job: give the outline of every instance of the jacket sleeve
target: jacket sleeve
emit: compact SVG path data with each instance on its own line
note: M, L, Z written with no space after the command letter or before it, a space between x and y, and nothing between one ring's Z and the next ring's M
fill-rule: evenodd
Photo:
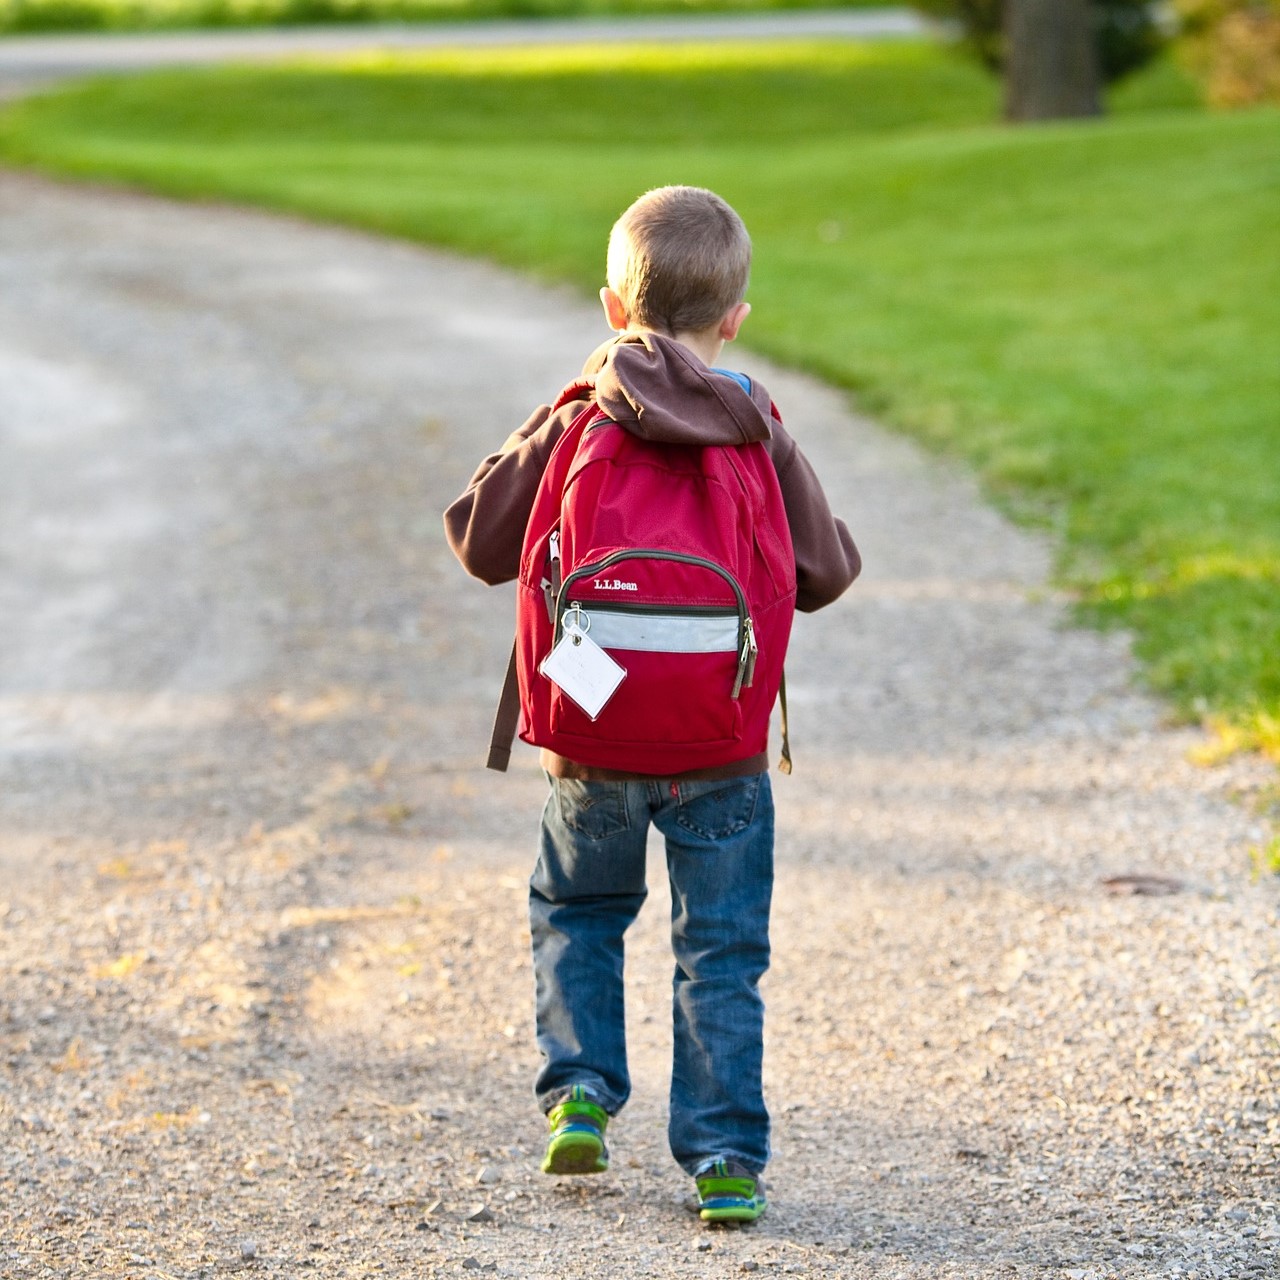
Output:
M554 445L585 402L575 400L554 409L541 405L498 451L483 460L466 489L444 512L444 527L450 547L468 573L491 586L511 580L518 575L525 531L540 481Z
M797 608L804 612L812 612L836 600L855 580L861 569L861 557L844 521L834 516L814 470L794 440L775 417L769 447L778 476L794 547L797 577Z

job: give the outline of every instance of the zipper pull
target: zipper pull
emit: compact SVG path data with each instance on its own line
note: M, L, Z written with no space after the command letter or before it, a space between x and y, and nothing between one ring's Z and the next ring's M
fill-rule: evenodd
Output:
M747 616L744 628L744 642L741 646L739 652L737 672L731 695L734 700L738 698L744 685L749 687L752 683L758 650L752 620Z
M558 599L563 581L560 544L560 533L557 529L550 534L549 545L549 556L550 562L549 569L552 595Z
M541 584L549 619L554 626L556 619L556 607L562 583L560 544L560 532L556 530L551 533L548 546L549 576L542 579Z

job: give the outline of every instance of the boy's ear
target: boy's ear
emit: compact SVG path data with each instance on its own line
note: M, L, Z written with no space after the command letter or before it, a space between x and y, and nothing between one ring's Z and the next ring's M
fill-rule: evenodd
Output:
M612 330L620 332L625 331L629 326L629 318L625 305L619 295L613 290L607 286L600 289L600 298L604 308L608 324Z
M727 342L734 340L751 309L750 305L742 301L729 310L722 321L717 332L717 336Z

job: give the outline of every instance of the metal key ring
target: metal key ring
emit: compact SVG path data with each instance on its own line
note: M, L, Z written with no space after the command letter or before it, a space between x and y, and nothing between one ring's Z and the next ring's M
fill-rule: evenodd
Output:
M591 617L584 613L578 603L574 603L566 612L562 621L562 628L571 634L585 635L589 632L591 624Z

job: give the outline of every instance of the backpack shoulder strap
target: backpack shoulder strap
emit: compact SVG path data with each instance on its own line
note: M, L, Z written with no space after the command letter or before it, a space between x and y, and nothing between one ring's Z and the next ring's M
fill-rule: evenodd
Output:
M781 676L779 691L781 742L781 757L777 767L781 773L788 775L792 774L793 764L790 747L785 674L785 669Z
M552 413L567 404L580 400L591 400L594 405L595 397L595 378L580 378L564 387L551 407Z
M513 642L503 686L493 724L486 768L501 772L507 771L518 726L520 708L517 672L516 646Z

